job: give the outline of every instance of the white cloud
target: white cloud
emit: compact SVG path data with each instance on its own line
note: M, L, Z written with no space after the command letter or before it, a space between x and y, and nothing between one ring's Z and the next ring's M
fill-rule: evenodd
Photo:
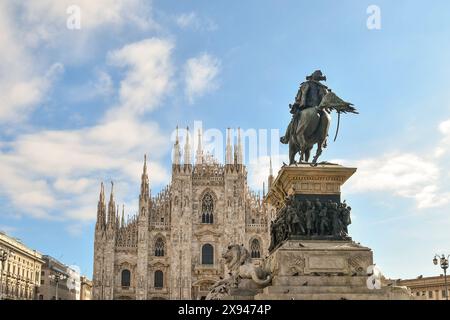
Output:
M82 129L69 131L44 131L19 136L15 141L9 144L10 150L0 154L0 175L4 178L0 179L0 192L7 194L12 203L18 208L31 213L37 217L48 217L46 213L55 208L62 207L68 199L74 199L93 189L98 189L99 179L109 173L116 179L121 179L130 183L138 183L142 167L142 155L147 153L152 161L149 165L150 170L149 175L155 185L168 180L168 174L157 162L169 149L168 142L160 132L156 124L148 123L141 123L136 120L126 118ZM95 179L85 178L93 175ZM95 206L95 200L92 205L93 210Z
M107 72L98 70L96 73L97 78L93 85L94 92L101 96L109 96L113 94L114 90L114 85L110 75Z
M450 119L445 121L444 121L439 124L438 128L440 132L443 136L440 141L434 152L435 156L439 158L442 157L447 154L450 149Z
M152 38L128 45L110 54L109 58L126 71L120 89L120 103L112 108L115 112L108 114L99 122L93 126L70 130L44 130L18 135L12 142L2 142L0 150L0 193L5 194L20 214L28 214L38 218L88 220L95 217L99 183L101 179L112 179L120 182L125 193L132 185L138 186L142 168L143 154L147 152L149 159L149 175L153 185L157 185L168 180L168 173L159 162L170 149L169 139L162 134L158 125L153 122L143 122L138 115L155 109L169 90L172 76L170 55L173 45L168 41Z
M220 60L206 53L204 53L199 56L190 59L186 62L185 69L185 92L190 103L192 104L196 98L200 97L206 93L214 90L218 87L216 78L220 70Z
M36 66L36 62L22 42L21 33L15 26L12 18L14 17L13 11L6 3L0 2L0 29L3 33L0 37L0 49L2 53L2 57L0 60L0 91L2 94L2 102L0 105L0 123L5 122L17 122L25 119L30 112L34 110L37 104L42 101L57 76L62 72L63 68L60 63L56 63L47 68L40 68Z
M176 17L176 22L179 27L184 28L191 27L189 26L199 27L199 20L195 12L191 12L189 13L183 13Z
M109 60L111 64L121 67L129 68L126 76L122 81L120 87L120 92L121 108L131 113L138 114L152 110L157 107L162 98L172 87L171 80L173 69L170 59L171 52L173 48L173 43L169 41L156 38L151 38L128 45L109 54Z
M194 12L191 12L187 13L183 13L175 17L175 21L178 26L183 29L192 28L198 30L200 30L213 31L217 29L217 25L211 19L207 18L201 18Z
M0 92L2 92L2 103L0 107L0 123L14 123L22 121L44 101L52 86L56 69L61 70L62 63L74 63L78 60L89 59L93 54L97 38L109 30L118 31L126 26L131 26L145 31L160 27L152 20L152 13L151 2L144 0L104 0L100 1L80 0L74 2L70 0L42 0L38 1L12 2L0 1L0 29L3 33L0 37L0 48L2 55L0 62ZM81 30L75 31L67 29L66 22L69 17L66 11L68 7L75 4L80 7L81 13ZM100 82L97 90L108 90L108 77L102 77ZM51 57L59 56L62 62L49 62Z
M430 159L424 158L412 153L405 154L387 154L376 158L364 159L352 162L344 162L344 164L357 167L357 173L346 183L345 188L346 192L352 193L369 192L387 192L402 197L415 199L418 208L427 208L440 206L450 201L450 194L441 192L439 186L441 175L441 171L438 163L432 158Z
M79 7L81 14L81 30L85 31L84 35L91 37L93 32L99 29L108 29L120 27L130 24L143 30L146 30L158 27L152 18L151 2L146 0L103 0L99 1L81 0L74 1L70 0L40 0L38 1L29 1L15 4L20 12L21 24L28 27L25 39L30 45L38 45L43 42L50 43L56 43L62 40L61 38L69 31L66 26L66 22L70 15L66 11L70 6L75 5Z
M268 190L268 179L270 171L270 159L272 159L272 165L274 178L276 177L284 162L288 161L288 155L273 155L271 156L261 156L257 158L252 160L248 166L248 183L249 187L253 190L262 190L264 182L267 193Z

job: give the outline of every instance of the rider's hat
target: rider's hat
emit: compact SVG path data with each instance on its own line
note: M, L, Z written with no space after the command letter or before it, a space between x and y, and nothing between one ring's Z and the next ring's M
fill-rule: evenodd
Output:
M326 81L326 76L323 75L321 71L322 70L315 70L311 75L306 77L306 80L324 81Z

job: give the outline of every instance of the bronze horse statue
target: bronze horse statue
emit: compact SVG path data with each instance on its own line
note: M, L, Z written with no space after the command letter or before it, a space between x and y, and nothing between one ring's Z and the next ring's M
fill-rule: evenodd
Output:
M330 114L333 109L338 112L338 122L335 139L336 140L339 128L340 113L350 113L359 114L351 103L343 101L330 90L325 95L318 106L301 110L298 116L299 118L295 125L292 126L289 133L289 140L287 141L289 145L289 165L296 164L295 157L299 152L300 156L299 163L308 162L310 157L311 151L314 145L317 144L317 148L315 156L313 157L312 164L317 164L317 161L321 154L323 149L327 147L327 138L331 119Z

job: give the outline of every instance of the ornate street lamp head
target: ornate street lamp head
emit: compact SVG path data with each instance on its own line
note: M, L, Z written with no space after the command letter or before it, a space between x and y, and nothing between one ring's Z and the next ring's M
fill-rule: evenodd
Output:
M448 259L443 256L441 259L440 264L441 262L441 266L443 269L447 269L448 267Z
M438 264L438 258L437 260L436 255L433 260L433 264L436 265Z

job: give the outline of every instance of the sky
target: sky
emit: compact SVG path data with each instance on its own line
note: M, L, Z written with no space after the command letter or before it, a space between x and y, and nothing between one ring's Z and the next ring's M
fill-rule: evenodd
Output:
M94 227L100 182L114 181L116 203L125 205L126 215L136 213L144 153L148 155L150 183L153 195L170 182L171 157L175 126L185 127L195 128L203 127L205 144L222 162L225 129L240 127L243 133L251 189L260 191L269 171L269 155L273 158L275 174L287 157L287 147L276 142L290 120L288 105L294 100L299 84L316 69L321 69L327 77L326 83L337 95L355 105L361 114L342 116L338 139L330 143L320 159L357 167L357 173L344 185L342 197L352 206L352 224L349 229L354 240L373 249L376 264L388 278L407 278L440 274L441 270L432 264L434 254L449 253L450 155L450 101L449 97L450 45L450 3L446 1L375 0L309 1L286 0L272 1L251 0L245 1L44 0L26 1L0 0L0 210L0 229L19 239L32 248L80 268L83 274L92 276ZM337 119L334 114L330 131L334 134Z

